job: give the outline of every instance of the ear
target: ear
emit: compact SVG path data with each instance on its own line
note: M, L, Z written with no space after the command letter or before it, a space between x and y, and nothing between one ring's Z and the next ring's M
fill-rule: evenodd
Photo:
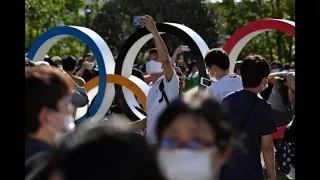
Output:
M44 125L49 124L48 117L48 113L49 113L47 109L48 108L43 107L40 111L40 112L38 116L39 121L40 125Z

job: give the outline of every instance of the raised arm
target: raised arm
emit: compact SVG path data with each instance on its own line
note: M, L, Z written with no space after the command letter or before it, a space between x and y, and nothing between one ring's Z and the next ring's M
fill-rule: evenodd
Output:
M169 80L170 81L172 77L174 71L171 65L171 60L169 56L168 50L156 27L156 25L152 17L151 17L147 15L141 17L141 20L148 31L153 35L156 47L158 54L158 59L162 64L162 68L165 75L168 81Z
M181 49L183 45L180 45L175 51L171 58L171 63L173 67L174 63L176 63L177 56L183 52Z

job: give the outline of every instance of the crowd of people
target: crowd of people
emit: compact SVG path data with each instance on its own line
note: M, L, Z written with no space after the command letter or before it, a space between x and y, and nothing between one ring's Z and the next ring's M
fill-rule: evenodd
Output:
M106 119L114 114L123 114L116 101L102 120L94 123L90 121L75 122L73 116L75 108L86 106L89 102L84 86L89 81L100 74L92 54L86 54L83 58L77 59L70 55L62 57L47 57L42 61L34 62L26 58L25 63L25 179L40 180L46 179L63 180L99 179L170 180L263 180L266 175L271 180L276 180L276 168L294 178L295 165L294 161L295 93L295 78L294 67L287 65L283 66L279 61L269 63L265 58L259 55L250 55L235 64L234 72L229 72L230 62L227 52L220 48L213 48L206 55L204 60L211 85L191 91L198 87L200 81L196 61L177 60L178 55L185 52L183 46L179 46L171 56L151 17L146 15L141 17L144 26L153 36L155 46L146 53L144 65L133 68L132 74L143 80L151 86L147 98L147 110L145 119L137 120L118 118ZM284 131L280 137L274 137L280 127L284 127Z

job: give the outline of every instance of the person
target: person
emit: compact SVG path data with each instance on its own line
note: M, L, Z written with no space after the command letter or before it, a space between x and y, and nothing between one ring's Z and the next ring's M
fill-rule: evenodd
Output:
M270 70L269 65L263 56L255 55L253 56L247 56L243 61L241 68L242 83L244 88L240 90L231 93L223 99L222 104L229 106L230 119L232 122L233 126L239 133L243 133L246 137L244 143L247 153L234 152L230 158L225 164L222 169L220 178L223 180L246 180L250 179L259 180L264 180L263 169L261 163L260 152L262 151L268 176L270 180L275 180L275 169L274 162L275 164L274 148L272 134L276 132L277 128L275 122L275 117L270 104L256 95L265 89L268 83L268 78Z
M51 58L51 59L58 68L62 68L62 60L59 56L55 56Z
M83 78L78 76L74 75L76 66L77 63L75 58L72 56L67 56L62 59L62 68L72 79L78 86L83 87L86 83Z
M231 125L228 119L228 115L226 109L219 104L210 94L199 91L189 96L181 96L168 105L168 106L159 117L157 128L158 147L157 156L158 162L163 173L169 180L182 180L186 179L191 180L207 180L218 179L220 167L228 157L231 151L232 133Z
M141 17L141 21L142 21L147 30L151 32L154 38L156 48L150 49L148 55L149 59L146 65L146 69L152 81L152 85L148 93L147 100L147 122L145 119L137 121L132 125L139 127L144 130L145 124L147 128L146 133L146 137L148 142L151 146L157 143L155 130L159 114L166 108L169 103L179 95L179 81L178 77L176 73L173 69L167 48L158 31L155 25L154 21L151 16L146 15Z
M276 119L276 123L278 127L288 124L292 118L293 113L294 115L294 110L291 106L291 103L289 99L289 93L291 93L292 92L288 90L292 89L287 85L285 81L287 76L287 75L291 74L287 71L281 71L279 72L271 73L269 76L269 82L274 85L273 86L272 91L268 99L269 104L270 103L273 110L275 114Z
M184 74L183 76L181 69L178 67L174 67L174 69L176 73L179 78L179 94L184 94L184 92L186 84L186 78Z
M25 161L38 153L51 150L50 149L55 145L60 142L67 133L73 130L74 126L72 119L73 107L71 100L72 85L68 79L61 72L61 71L55 68L36 67L32 67L25 70Z
M211 84L212 85L209 87L209 91L220 103L224 97L228 94L232 92L243 88L242 84L241 77L229 71L230 62L228 54L222 49L218 48L214 48L209 51L205 57L205 63L209 73L211 77L212 77L217 80L216 82Z
M281 62L277 60L273 61L270 65L271 70L270 71L271 75L273 73L277 73L282 71L283 66ZM263 98L263 99L268 100L272 92L274 87L274 83L271 82L273 81L269 81L268 86L265 90L260 93Z
M241 76L240 68L242 63L242 61L237 61L235 64L234 69L234 73L238 75L239 76Z
M80 127L75 133L68 136L62 144L53 152L48 165L42 172L37 175L39 180L41 179L50 179L87 180L115 179L120 180L164 180L158 167L155 157L148 147L144 139L139 135L135 133L131 133L121 124L113 124L112 126L104 124L87 125Z
M186 90L192 89L194 87L198 86L200 80L199 79L199 72L197 67L196 60L192 60L189 65L190 72L187 78L186 83Z
M87 82L93 78L100 75L94 63L94 59L93 54L89 53L83 57L83 61L84 61L81 67L81 68L78 69L76 73L77 76L81 77Z

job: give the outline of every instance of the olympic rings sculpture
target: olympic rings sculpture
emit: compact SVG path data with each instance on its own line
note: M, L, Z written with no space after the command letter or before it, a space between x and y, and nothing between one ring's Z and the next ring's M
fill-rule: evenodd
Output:
M145 29L141 29L132 34L121 48L117 60L114 62L114 57L107 43L96 33L88 28L75 26L63 26L50 29L39 37L36 40L28 53L28 59L35 61L43 60L45 56L52 46L58 41L68 36L73 36L81 40L86 43L93 53L97 61L99 68L99 77L94 78L85 85L90 102L96 94L95 100L88 109L88 107L78 108L75 114L75 119L79 121L86 119L85 114L87 109L91 116L91 121L98 121L103 118L110 107L115 96L120 103L120 106L124 111L127 116L134 116L138 119L142 119L146 117L134 107L139 105L135 97L136 95L145 110L146 106L146 98L150 88L145 82L131 74L135 58L144 44L150 40L153 36ZM235 32L227 42L223 48L229 54L230 60L230 70L232 71L239 54L245 45L254 37L266 31L277 30L284 32L295 38L295 22L277 19L264 19L249 23ZM160 33L168 33L174 35L185 42L194 54L196 59L200 77L206 77L206 68L203 60L209 48L203 39L193 30L183 25L175 23L157 23L157 27Z

